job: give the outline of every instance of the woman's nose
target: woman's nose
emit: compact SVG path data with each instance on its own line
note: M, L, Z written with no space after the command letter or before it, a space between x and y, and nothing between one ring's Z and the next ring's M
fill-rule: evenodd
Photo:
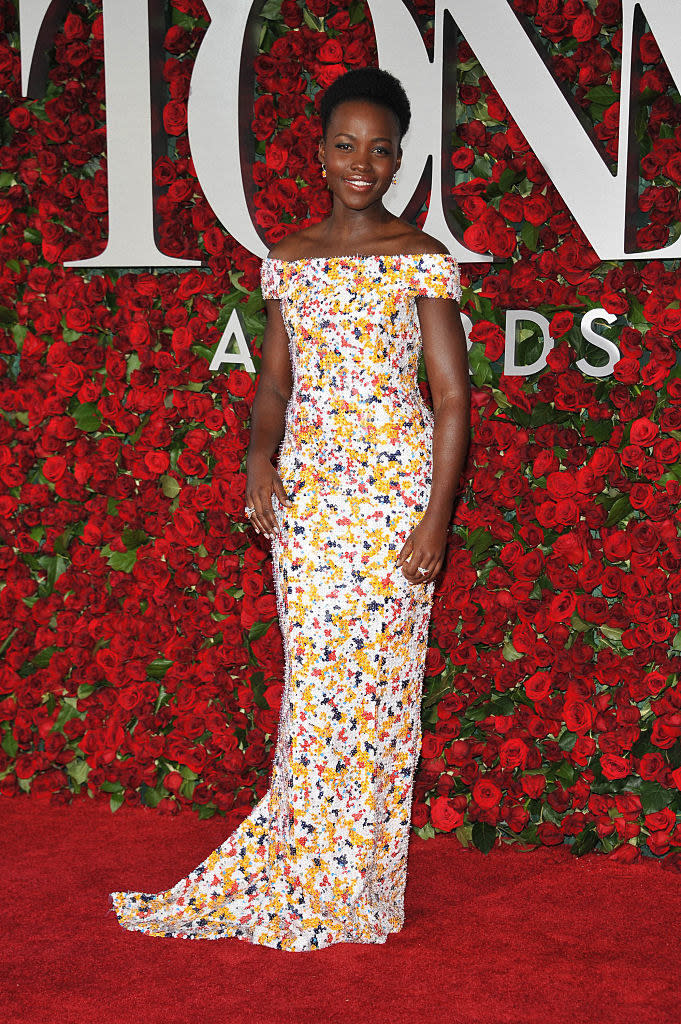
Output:
M353 168L364 169L371 166L369 154L364 152L355 151L352 163Z

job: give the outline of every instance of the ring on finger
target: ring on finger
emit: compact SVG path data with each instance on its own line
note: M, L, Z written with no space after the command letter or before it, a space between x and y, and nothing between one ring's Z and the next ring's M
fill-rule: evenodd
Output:
M418 568L417 566L417 571L422 574L425 575L429 572L426 568L419 566Z

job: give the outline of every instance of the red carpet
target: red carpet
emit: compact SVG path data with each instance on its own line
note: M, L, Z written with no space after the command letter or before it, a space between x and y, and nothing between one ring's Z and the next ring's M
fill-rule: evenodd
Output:
M625 1024L678 1024L681 974L678 952L678 930L681 911L681 878L652 860L626 867L592 853L579 861L564 847L525 853L502 847L485 856L444 837L428 842L412 839L405 929L382 946L343 945L311 953L295 954L253 947L236 940L204 941L156 939L122 930L108 909L108 891L127 888L161 890L185 874L225 837L221 820L201 822L191 814L168 819L148 810L123 808L112 816L107 805L84 802L60 809L21 799L2 801L3 930L2 1019L15 1024L351 1024Z

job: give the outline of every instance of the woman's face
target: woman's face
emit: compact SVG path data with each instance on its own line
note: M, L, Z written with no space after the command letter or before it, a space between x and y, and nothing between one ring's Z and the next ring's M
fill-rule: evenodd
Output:
M364 209L380 200L390 186L393 175L400 165L401 157L399 138L399 125L395 115L390 109L366 100L346 100L334 108L328 122L326 137L320 142L319 157L327 172L326 182L331 191L347 206L357 210Z

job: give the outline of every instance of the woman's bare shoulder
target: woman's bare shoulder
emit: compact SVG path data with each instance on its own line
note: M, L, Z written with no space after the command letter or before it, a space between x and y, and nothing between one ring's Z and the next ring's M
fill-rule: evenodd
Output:
M402 250L404 254L411 255L428 254L437 253L449 255L448 249L440 240L421 230L405 223L405 232L402 238Z
M305 258L315 243L316 239L315 225L289 234L274 245L268 254L269 258L278 260L291 261L301 258Z

